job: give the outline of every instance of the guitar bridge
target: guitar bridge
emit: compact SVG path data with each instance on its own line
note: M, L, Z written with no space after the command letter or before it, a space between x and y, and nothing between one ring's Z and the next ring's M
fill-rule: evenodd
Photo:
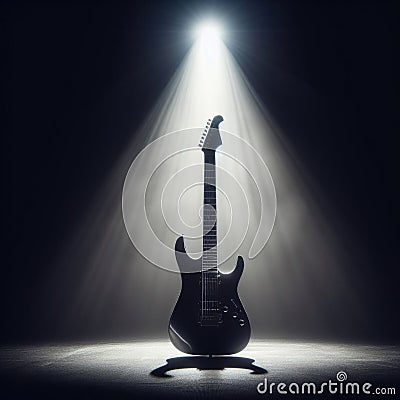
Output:
M224 322L220 316L204 316L200 318L199 324L202 326L218 326Z

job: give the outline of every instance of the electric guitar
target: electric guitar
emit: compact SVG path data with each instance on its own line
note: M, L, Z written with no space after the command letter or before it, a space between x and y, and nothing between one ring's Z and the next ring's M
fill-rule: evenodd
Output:
M183 236L177 238L175 246L175 254L181 275L182 285L180 294L169 322L169 337L175 347L185 353L204 355L220 355L238 353L249 343L251 329L247 315L237 293L237 287L244 268L244 262L242 257L238 256L236 267L230 274L221 273L218 268L217 251L217 215L216 192L216 150L222 143L219 130L219 125L224 119L218 115L208 122L199 144L204 154L204 196L203 219L203 248L202 257L198 259L193 259L186 254Z

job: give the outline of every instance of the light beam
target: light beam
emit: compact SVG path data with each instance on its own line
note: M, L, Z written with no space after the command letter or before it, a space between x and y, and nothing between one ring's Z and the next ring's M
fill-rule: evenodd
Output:
M345 309L350 323L358 321L359 309L351 283L345 273L346 265L352 262L342 245L340 235L332 226L329 219L335 217L323 212L324 198L313 195L318 191L309 175L295 157L283 135L274 124L265 107L224 42L216 26L206 24L199 32L196 40L141 127L113 170L96 198L101 199L88 213L87 219L74 234L70 245L62 256L64 265L72 258L81 263L84 277L79 284L79 292L76 303L71 309L71 319L101 319L103 307L109 307L109 293L117 293L113 299L116 318L123 322L129 315L132 320L132 332L137 335L164 332L181 283L178 276L156 268L145 260L133 247L126 234L121 212L121 193L126 174L135 156L150 142L170 132L195 127L203 127L208 118L221 113L225 119L222 128L251 144L260 154L268 166L275 183L278 201L277 221L268 246L252 261L246 260L247 266L240 288L241 297L252 320L255 334L272 334L281 330L288 318L307 327L325 324L328 330L335 320L331 306L333 298ZM244 183L251 205L249 237L240 246L237 254L247 254L260 221L260 212L248 178L243 170L221 158L221 162L231 174ZM162 201L159 196L149 196L148 212L155 221L157 234L166 246L173 248L176 236L163 221L155 217ZM199 154L178 159L153 181L154 193L185 165L201 158ZM181 199L189 201L182 209L182 213L198 215L198 209L187 192ZM219 214L220 228L227 226L229 214L224 208L222 199ZM189 250L196 254L198 242L188 242ZM135 204L131 204L131 214L143 212ZM251 165L255 161L242 152L243 160ZM176 207L176 203L165 201L165 207ZM157 160L161 155L155 152L148 156ZM135 302L146 305L142 308L131 307ZM162 247L154 246L153 252L162 252ZM174 264L174 259L168 255L166 261ZM166 146L163 150L167 155L172 150ZM240 220L240 215L233 215L234 219ZM226 262L233 267L233 259ZM338 289L342 298L338 299ZM338 313L343 311L337 306Z

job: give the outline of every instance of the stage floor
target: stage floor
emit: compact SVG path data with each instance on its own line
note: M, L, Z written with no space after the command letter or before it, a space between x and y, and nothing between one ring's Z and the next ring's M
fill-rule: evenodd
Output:
M283 382L287 384L309 382L319 383L331 380L336 382L336 374L343 370L347 375L347 382L372 383L371 391L378 387L383 388L393 387L400 394L400 348L393 346L376 346L344 344L253 340L246 349L235 356L255 359L255 364L268 370L267 374L252 374L248 369L228 368L221 370L200 370L193 368L168 371L167 376L155 376L150 373L165 362L166 358L183 357L168 341L80 344L37 346L5 347L0 348L1 393L7 392L10 399L22 395L39 395L56 398L162 398L213 398L217 399L262 398L257 392L257 385L267 377L269 384Z

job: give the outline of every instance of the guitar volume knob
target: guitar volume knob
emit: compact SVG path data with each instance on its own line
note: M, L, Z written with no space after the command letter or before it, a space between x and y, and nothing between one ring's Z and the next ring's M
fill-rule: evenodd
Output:
M239 324L241 327L245 325L245 321L242 319L240 319L239 322Z

